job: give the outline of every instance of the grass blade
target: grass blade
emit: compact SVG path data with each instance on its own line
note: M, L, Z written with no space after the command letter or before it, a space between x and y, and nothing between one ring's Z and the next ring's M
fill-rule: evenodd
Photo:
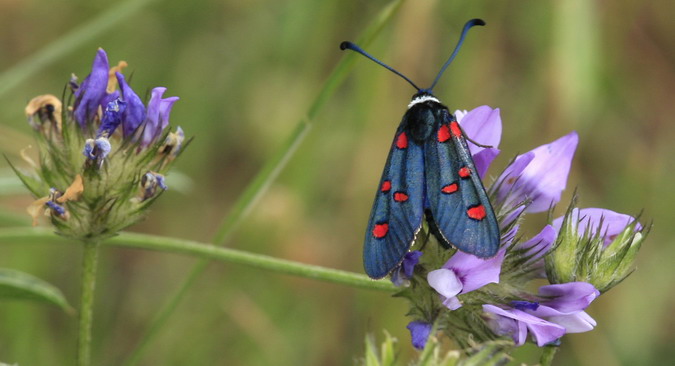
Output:
M128 0L108 9L100 15L81 25L59 39L51 43L36 53L23 60L16 65L0 73L0 97L38 71L53 62L63 57L82 44L96 37L128 17L128 16L156 0Z

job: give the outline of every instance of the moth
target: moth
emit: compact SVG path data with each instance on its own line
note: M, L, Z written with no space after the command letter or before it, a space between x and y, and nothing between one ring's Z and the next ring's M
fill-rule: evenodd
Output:
M469 29L474 26L486 24L482 19L472 19L466 23L454 51L441 69L430 87L423 89L418 87L407 77L369 54L351 42L343 42L339 48L352 50L379 64L403 78L417 90L410 103L396 132L375 197L366 232L363 256L365 270L368 276L375 279L383 278L399 266L421 229L425 217L430 231L445 248L453 246L460 250L482 258L496 256L500 241L500 231L496 217L485 189L476 169L467 143L467 139L456 118L440 100L433 95L432 90L459 50Z

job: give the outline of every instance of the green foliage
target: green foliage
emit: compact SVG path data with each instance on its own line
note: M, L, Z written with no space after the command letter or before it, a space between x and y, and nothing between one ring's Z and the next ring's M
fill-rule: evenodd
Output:
M72 314L73 310L60 290L54 286L44 281L29 274L15 270L0 268L0 301L11 300L25 300L48 304L59 307L68 313Z

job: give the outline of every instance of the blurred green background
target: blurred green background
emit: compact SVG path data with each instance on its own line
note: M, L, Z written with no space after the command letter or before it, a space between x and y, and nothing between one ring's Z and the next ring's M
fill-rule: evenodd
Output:
M675 358L673 304L675 197L672 193L674 170L675 108L675 7L668 2L570 1L406 1L367 50L423 86L429 84L455 44L463 23L472 17L484 18L488 26L472 30L459 56L434 91L452 108L470 109L483 104L501 108L504 127L502 154L490 170L493 178L512 157L577 129L580 142L559 215L578 186L581 207L602 207L635 215L644 209L643 221L655 220L654 228L639 257L637 271L618 287L595 301L588 311L599 323L595 331L565 337L557 365L661 365ZM47 93L60 94L72 71L84 78L98 46L106 49L112 64L121 59L128 61L136 91L161 85L180 98L170 120L196 139L176 164L175 186L157 202L147 219L130 230L208 242L236 199L265 162L278 150L307 111L335 64L346 55L338 50L340 41L356 39L388 1L314 0L278 1L136 1L137 8L110 15L121 3L94 1L0 0L0 107L0 151L14 161L33 138L22 111L32 96ZM387 330L400 339L403 361L413 354L405 325L406 302L386 294L273 274L241 266L214 263L190 290L158 338L148 348L141 365L349 365L363 353L363 335ZM297 152L227 245L231 247L314 264L360 272L362 238L375 190L393 133L414 90L396 76L360 57L346 81L326 103ZM156 313L190 271L196 259L169 254L107 247L102 250L95 311L94 364L119 365L129 356ZM0 303L0 361L25 365L71 365L75 354L76 318L47 305L5 300ZM0 266L23 270L59 286L73 305L78 302L80 250L76 246L7 244L0 247ZM16 182L4 159L0 163L0 227L29 222L24 208L33 200ZM88 21L117 14L121 20L106 30L104 19L79 33L81 37L34 58ZM526 226L532 236L546 218L531 216ZM534 363L536 350L526 346L517 356Z

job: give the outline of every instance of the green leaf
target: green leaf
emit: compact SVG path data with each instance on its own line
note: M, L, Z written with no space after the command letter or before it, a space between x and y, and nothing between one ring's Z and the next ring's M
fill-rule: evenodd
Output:
M68 313L73 313L73 309L67 302L64 296L60 290L54 286L38 278L26 273L14 270L0 268L0 299L7 299L28 300L50 304L58 306Z

